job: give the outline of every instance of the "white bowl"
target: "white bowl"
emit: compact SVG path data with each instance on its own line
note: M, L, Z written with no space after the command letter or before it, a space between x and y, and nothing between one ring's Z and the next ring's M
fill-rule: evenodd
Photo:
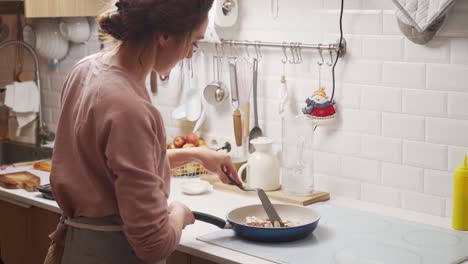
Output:
M62 35L67 39L72 42L77 43L81 43L85 42L89 39L90 35L90 31L91 31L89 23L87 19L83 17L71 17L69 18L62 18L59 24L59 28Z
M38 54L48 59L55 59L60 60L64 58L67 54L69 49L69 41L62 36L59 31L58 21L54 19L42 19L37 23L36 28L36 50Z

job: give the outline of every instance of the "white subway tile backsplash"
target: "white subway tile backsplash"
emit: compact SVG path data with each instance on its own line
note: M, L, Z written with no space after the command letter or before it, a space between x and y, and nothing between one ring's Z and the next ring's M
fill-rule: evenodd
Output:
M86 56L87 54L86 44L71 44L69 48L69 52L67 56L68 59L79 60Z
M61 113L60 109L51 109L51 121L52 123L56 123L57 124L59 120L60 116L60 111Z
M337 195L351 198L356 199L360 199L361 197L361 184L357 181L346 179L340 178L342 177L337 177L329 176L327 180L327 186L326 190L332 194L330 195Z
M346 157L342 157L341 176L343 177L370 183L380 183L381 181L380 165L378 161L366 159L344 156Z
M434 39L428 43L424 45L417 44L407 39L406 39L404 43L405 49L405 59L409 61L416 62L429 62L446 63L450 62L450 42L445 39L439 39Z
M441 118L426 118L426 138L428 142L435 143L450 145L468 146L468 121L464 120L460 120Z
M468 64L468 38L454 38L450 40L451 46L451 62L457 64Z
M451 173L452 172L463 164L464 156L468 154L468 148L464 147L460 147L450 146L448 148L448 169Z
M427 64L427 88L432 90L453 91L468 92L468 66L460 65L434 64Z
M371 134L380 134L381 130L381 114L380 112L349 109L342 109L338 114L341 122L339 126L342 129L348 131L359 132Z
M52 120L52 114L51 109L44 109L42 114L43 116L44 122L49 123L53 123Z
M362 36L362 51L363 57L367 59L386 60L402 60L403 56L403 47L404 41L403 37L383 36Z
M44 97L42 101L43 105L44 103L43 107L60 108L60 93L53 91L43 91L42 94Z
M402 199L402 208L412 210L419 212L430 214L438 216L445 216L445 199L427 195L413 192L403 192Z
M421 192L423 191L423 169L420 168L384 162L382 165L382 183L383 185L401 189L411 190Z
M362 155L363 157L398 163L401 163L402 159L402 141L399 139L395 139L377 136L365 135L362 138Z
M451 218L453 213L453 198L448 198L444 201L446 202L446 206L445 215L447 218Z
M360 107L361 103L361 94L362 88L361 90L362 85L346 84L341 87L336 88L336 96L337 108L354 108L356 109Z
M361 149L361 135L354 133L350 133L326 128L318 127L313 135L314 148L322 151L329 152L352 155L360 153Z
M424 64L414 63L385 62L383 65L383 76L382 80L384 85L396 87L408 88L417 89L421 89L425 88L426 68Z
M362 103L361 108L371 110L391 112L401 112L402 106L402 96L400 88L383 88L376 86L362 86Z
M447 93L435 91L417 90L403 89L402 94L402 109L403 113L413 114L425 116L438 116L442 117L447 116Z
M324 152L314 151L313 154L314 163L313 164L314 168L314 172L323 173L329 175L339 175L340 172L341 160L339 155Z
M62 93L61 92L63 88L64 83L66 79L67 78L60 76L62 77L50 77L50 89L56 92Z
M382 63L378 62L368 61L356 61L354 62L348 62L337 65L337 72L336 76L338 81L343 81L356 84L380 84L382 77Z
M447 170L447 164L448 150L447 146L427 143L421 142L407 141L403 141L403 164L422 167L423 168L429 168L439 170Z
M421 141L425 139L425 118L420 116L416 116L400 114L386 113L382 113L382 135L386 137L390 137Z
M374 35L378 35L382 33L382 18L383 10L346 10L343 17L343 25L346 25L346 31L351 34ZM337 20L338 22L339 14L337 10L335 19L329 22L338 25ZM335 28L338 29L338 27Z
M385 10L383 13L383 34L388 35L400 36L403 34L402 33L399 28L395 14L395 10Z
M468 93L454 92L449 92L448 95L448 115L450 118L467 119L468 119ZM468 50L468 45L467 48Z
M424 172L424 193L429 195L433 195L445 197L451 197L453 192L453 177L450 172L444 171L430 170L426 169Z
M379 9L394 10L395 8L395 6L392 1L373 0L363 0L362 4L362 8L365 9Z
M335 95L337 114L336 123L328 128L321 126L312 134L313 144L304 151L313 161L318 188L325 187L335 194L387 205L400 207L436 215L451 215L451 178L453 169L461 164L464 155L468 153L468 103L468 1L458 1L447 18L447 23L432 41L425 45L417 45L405 39L398 26L393 2L389 0L346 0L343 27L348 50L336 66L336 88ZM313 43L334 43L339 37L338 21L340 0L301 0L297 1L281 1L278 20L273 19L270 8L260 1L252 1L240 5L241 11L237 26L218 29L219 36L228 39ZM278 145L281 139L281 125L277 114L279 79L283 71L281 49L261 48L263 56L259 68L259 102L260 124L266 135L273 137ZM99 51L100 44L95 33L86 44L72 45L68 56L56 70L47 67L47 60L40 58L44 118L51 129L56 129L59 113L62 84L73 65L85 55ZM289 95L296 110L305 105L303 101L318 87L318 50L302 49L303 64L287 64L285 68ZM218 107L207 106L207 119L200 132L204 137L234 142L231 102L227 101ZM171 112L181 102L183 91L160 85L154 102L164 117L169 137L190 132L194 124L172 120ZM13 63L0 63L0 85L11 82L11 71ZM331 67L322 66L322 82L331 96ZM207 65L211 65L212 45L203 44ZM229 84L227 67L224 71L224 83ZM254 47L249 46L250 56L255 53ZM324 59L328 62L329 54L324 50ZM211 66L205 73L211 79ZM32 68L27 59L25 69ZM245 53L243 46L237 52Z
M347 9L360 9L362 4L361 3L362 0L347 0L346 2L345 0L344 8ZM339 9L341 6L341 0L327 0L325 1L324 2L324 8L333 9Z
M381 204L394 207L401 207L401 192L396 189L386 187L378 185L373 184L363 183L361 187L361 199L365 201Z

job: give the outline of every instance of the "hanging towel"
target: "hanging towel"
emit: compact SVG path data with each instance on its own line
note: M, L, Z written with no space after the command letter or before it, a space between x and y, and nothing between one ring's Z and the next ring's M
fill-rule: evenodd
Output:
M6 85L5 105L10 108L16 116L18 123L18 128L15 135L19 136L22 128L31 122L36 119L39 110L40 104L40 98L39 91L35 82L31 81L26 82L16 82L10 85Z
M397 8L396 15L400 29L408 38L410 40L419 44L424 44L430 41L443 24L446 14L456 1L454 0L393 0L393 1Z

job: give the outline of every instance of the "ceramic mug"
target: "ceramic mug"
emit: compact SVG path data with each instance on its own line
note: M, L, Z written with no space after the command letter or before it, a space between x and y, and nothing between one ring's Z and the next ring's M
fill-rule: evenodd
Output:
M90 27L89 23L87 19L83 17L72 17L68 18L62 18L60 24L59 23L60 32L65 38L72 42L77 43L81 43L85 42L89 39L90 35Z

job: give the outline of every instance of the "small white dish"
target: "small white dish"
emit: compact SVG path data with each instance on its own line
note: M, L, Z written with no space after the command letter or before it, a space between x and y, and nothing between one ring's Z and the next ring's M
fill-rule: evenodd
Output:
M37 22L35 27L36 39L36 50L38 54L47 59L52 59L61 60L68 54L69 46L69 41L62 36L59 31L58 25L58 21L55 19L42 19Z
M90 33L91 31L90 26L88 20L84 17L69 17L67 18L62 18L59 24L59 28L60 32L64 38L74 43L83 43L87 41L90 37Z
M182 193L190 195L198 195L203 194L209 192L211 192L213 189L212 185L206 181L197 179L198 180L189 180L181 183L181 189Z
M31 47L36 48L36 36L34 30L31 25L25 25L23 28L23 33L22 31L24 41L31 46Z

